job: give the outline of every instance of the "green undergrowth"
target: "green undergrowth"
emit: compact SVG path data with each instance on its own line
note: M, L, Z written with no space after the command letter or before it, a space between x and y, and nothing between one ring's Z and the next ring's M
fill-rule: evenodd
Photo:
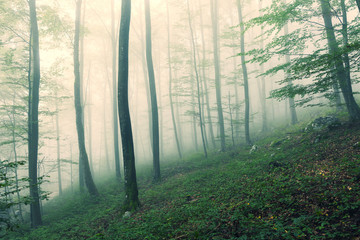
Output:
M306 133L297 128L270 136L257 142L258 149L250 154L250 146L242 146L224 153L214 153L206 159L199 153L184 160L163 165L163 181L158 184L152 184L150 176L139 176L141 208L128 218L123 218L121 203L123 199L122 184L109 181L99 187L101 194L98 200L92 200L87 196L82 195L63 197L48 204L44 219L45 225L31 232L21 228L16 235L11 235L15 239L181 239L360 239L360 193L359 189L360 171L360 126L347 124L332 130L324 130Z

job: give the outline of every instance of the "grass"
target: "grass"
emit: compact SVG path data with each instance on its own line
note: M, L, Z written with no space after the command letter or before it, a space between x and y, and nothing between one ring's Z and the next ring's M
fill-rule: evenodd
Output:
M356 144L360 139L360 126L347 124L331 131L323 130L319 132L303 133L298 128L269 136L257 142L259 148L256 152L249 154L250 147L242 146L225 153L213 153L207 160L200 154L196 154L181 161L163 164L163 180L160 184L152 185L150 176L143 173L139 178L141 209L128 218L123 218L121 204L123 200L122 185L110 180L100 186L101 197L94 202L86 195L69 195L53 200L46 206L44 218L45 225L33 231L22 228L8 237L12 239L172 239L360 239L360 146Z

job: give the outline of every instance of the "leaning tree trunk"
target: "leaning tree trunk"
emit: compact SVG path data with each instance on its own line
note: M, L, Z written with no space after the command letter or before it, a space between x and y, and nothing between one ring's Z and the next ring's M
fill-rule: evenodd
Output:
M116 176L119 181L120 181L121 177L120 160L119 145L119 141L118 116L117 96L116 87L116 44L115 23L115 15L114 11L115 9L114 4L114 0L111 0L111 29L112 51L112 66L113 98L113 128L114 148L115 166Z
M145 0L145 11L146 33L146 57L148 70L149 80L150 93L151 97L152 115L152 126L153 140L152 138L153 146L153 160L154 180L155 182L160 180L161 177L160 172L160 168L159 145L159 133L158 112L157 99L156 92L155 79L153 63L152 58L151 27L150 6L149 0Z
M202 112L200 90L199 74L198 73L197 67L195 43L193 31L192 27L190 9L189 4L189 0L187 0L188 20L190 30L192 47L193 49L193 57L195 73L197 88L197 95L198 107L198 111L200 123L200 128L201 132L202 142L205 158L207 158L207 152L204 134L204 127L203 123Z
M249 91L248 76L246 63L245 56L245 41L244 30L245 32L244 26L240 1L241 0L237 0L237 4L238 14L240 26L240 34L241 34L240 38L241 44L241 61L243 74L244 84L245 105L245 139L247 144L251 144L249 127L250 119L250 108Z
M338 44L336 40L334 28L332 24L331 13L330 8L330 4L328 0L320 0L323 20L325 25L327 41L328 41L329 53L333 58L334 63L336 72L336 76L338 80L346 105L351 120L354 121L360 120L360 109L355 100L353 95L350 77L346 73L341 56L341 52L339 48Z
M168 0L166 1L167 7L167 21L168 41L168 60L169 80L169 95L171 114L174 132L175 139L178 152L180 158L182 158L182 154L179 140L177 131L177 127L175 119L174 108L172 92L172 80L173 82L172 75L172 65L171 60L170 41L170 22L169 5Z
M360 0L356 0L356 3L358 7L360 13Z
M226 146L225 143L225 133L224 122L222 106L221 87L220 61L219 53L218 32L218 0L211 0L211 11L212 27L213 33L214 55L215 77L216 97L217 103L218 119L220 131L220 135L221 151L225 151Z
M29 164L28 169L29 173L30 195L31 198L30 209L31 226L35 228L42 224L42 221L40 205L40 200L38 184L38 175L37 171L38 159L38 147L39 135L38 116L39 96L40 74L40 65L39 42L39 37L36 8L36 0L29 0L31 33L31 38L30 42L32 42L31 47L30 62L32 62L32 70L29 69L30 80L29 85L29 103L28 126L28 144Z
M119 46L118 91L118 107L122 144L124 167L125 189L125 197L124 208L131 211L137 209L140 205L138 197L138 192L136 175L135 160L134 148L130 116L128 98L128 67L129 37L131 10L131 0L123 0L121 10L121 18L119 38Z
M84 128L83 121L83 109L81 105L80 92L81 87L80 84L80 71L79 52L80 26L81 8L82 0L77 0L76 5L75 35L74 42L74 73L75 77L74 90L74 100L76 115L76 125L78 137L78 144L80 157L79 162L79 166L82 166L82 171L84 175L84 181L87 188L90 194L97 197L98 193L91 174L88 158L85 146Z

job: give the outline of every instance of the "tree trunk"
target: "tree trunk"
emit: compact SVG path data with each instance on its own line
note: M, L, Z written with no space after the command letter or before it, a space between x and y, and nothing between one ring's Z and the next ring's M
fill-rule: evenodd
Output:
M357 7L358 7L360 13L360 0L356 0Z
M56 88L55 93L56 117L56 133L57 151L57 161L58 179L58 183L59 195L62 195L62 186L61 171L61 167L60 148L60 136L59 131L60 133L59 120L59 112L58 99L58 95L57 90Z
M87 120L88 125L88 150L89 154L88 154L90 169L92 174L94 175L95 173L93 168L93 164L92 145L92 113L91 109L92 101L91 88L90 77L91 63L89 66L87 79L86 94L86 95L89 94L87 100L87 105L86 103L88 115L87 113L88 121ZM85 105L84 108L85 110ZM84 125L84 120L83 123Z
M107 117L106 112L106 85L105 83L104 90L104 95L103 106L103 120L104 138L104 146L105 150L106 162L107 171L110 173L111 168L110 167L109 155L108 146L107 131L107 127L106 121ZM110 84L109 85L110 87Z
M262 75L260 80L261 84L259 85L260 95L260 100L262 112L262 131L265 132L266 132L268 128L267 125L267 115L266 96L266 88L265 77ZM264 48L263 27L261 27L260 47L262 49ZM264 72L264 64L261 64L260 67L260 74L263 74ZM262 4L262 0L260 0L259 3L259 7L260 17L262 14L261 15Z
M225 143L225 134L224 123L222 106L221 87L220 61L220 59L219 55L220 55L218 39L218 0L211 0L211 16L212 22L213 36L214 52L214 56L215 78L216 96L217 104L218 118L220 134L221 150L221 151L225 151L226 146Z
M74 101L76 113L76 125L78 137L78 141L79 151L80 156L79 165L82 169L85 184L90 194L94 196L98 196L98 192L94 183L91 173L87 153L86 153L84 132L83 117L83 110L81 105L80 92L81 87L80 84L80 73L79 50L80 23L81 13L81 8L82 0L76 0L76 14L75 27L74 50L74 73L75 77L74 90Z
M330 4L328 0L320 0L322 13L325 25L327 40L328 41L329 53L333 58L336 71L336 76L338 80L346 105L351 120L354 121L360 120L360 109L355 100L353 95L350 76L346 73L346 69L344 67L342 59L339 55L341 54L339 48L338 44L336 40L334 29L332 23L330 8Z
M172 92L172 80L173 82L172 75L172 65L171 60L170 41L170 23L169 4L168 2L169 0L166 1L167 7L167 21L168 41L168 60L169 80L169 95L171 114L173 127L174 131L174 135L178 152L180 159L182 159L182 154L180 146L180 144L177 131L177 127L175 119L173 99Z
M289 98L288 99L289 106L291 118L291 124L293 125L297 123L298 121L296 110L294 98L291 97ZM289 25L285 24L284 29L284 34L287 35L288 33L288 26ZM291 61L290 56L288 55L286 55L285 58L286 63L290 63ZM293 84L292 81L288 81L288 85L290 88Z
M195 73L197 88L197 95L198 107L198 111L200 123L200 128L201 132L202 142L204 153L205 158L207 158L207 151L206 146L204 133L204 129L202 117L201 97L200 94L200 87L199 76L197 68L196 55L196 49L193 31L191 21L191 17L189 4L189 0L187 0L188 17L188 21L190 30L192 44L193 52L193 57Z
M124 206L125 210L136 210L140 205L138 197L138 192L136 175L135 160L133 139L128 100L128 70L129 34L131 11L131 0L123 0L121 8L121 18L119 38L119 47L118 78L118 107L122 144L124 167L125 189L125 199Z
M146 33L146 57L148 70L149 80L150 93L151 97L152 115L152 130L153 136L152 140L153 144L153 160L154 180L155 182L160 180L161 176L160 174L159 139L159 130L158 115L158 111L156 91L155 78L152 57L151 28L150 5L149 0L145 0L145 11Z
M111 0L111 26L112 54L112 66L113 98L113 126L114 148L115 166L116 176L117 178L120 182L121 176L120 162L119 143L119 139L118 118L118 113L116 85L116 44L115 23L115 15L114 11L115 9L114 4L114 0Z
M21 220L23 223L24 219L23 216L21 199L20 192L19 184L18 171L18 159L16 145L16 139L15 132L16 126L15 109L15 91L14 93L13 102L12 119L10 119L12 122L12 139L13 143L12 146L13 148L15 165L16 165L14 170L15 178L15 184L17 197L19 210Z
M250 104L249 93L248 76L246 63L245 56L245 41L244 30L245 32L244 26L241 7L240 0L237 0L237 4L238 14L240 26L240 31L241 37L240 35L241 47L241 61L243 74L244 84L245 105L245 136L246 144L251 144L249 127L250 119Z
M212 121L209 96L209 91L207 83L207 77L205 69L203 65L202 69L203 81L204 88L203 86L204 91L206 106L207 117L209 133L213 148L217 147L216 146ZM203 16L202 10L201 1L199 1L200 7L200 23L201 29L200 27L201 32L202 50L202 60L203 64L207 63L206 62L206 46L205 42Z
M31 41L32 53L29 61L33 63L32 70L30 68L29 71L30 77L32 72L32 81L29 82L29 102L28 129L28 142L29 164L28 169L29 173L30 195L31 199L30 208L31 226L35 228L42 224L42 220L40 206L40 200L38 184L38 175L37 171L38 159L38 147L39 135L38 116L39 96L40 74L40 66L39 43L39 37L36 7L36 0L29 0L31 32Z
M234 127L232 113L231 103L231 99L230 92L228 94L228 99L229 113L230 123L231 131L231 135L233 147L235 146L234 131Z

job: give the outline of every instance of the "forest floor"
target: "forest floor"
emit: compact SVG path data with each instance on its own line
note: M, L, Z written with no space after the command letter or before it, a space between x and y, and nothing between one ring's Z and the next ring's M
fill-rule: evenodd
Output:
M124 218L121 204L123 200L122 185L110 180L98 186L101 196L96 201L80 194L64 196L48 203L44 210L44 226L30 232L21 227L13 234L8 237L12 239L121 239L127 240L156 239L360 239L360 124L345 124L336 128L306 132L302 131L304 126L282 129L257 142L258 149L250 154L250 146L241 146L224 153L213 153L205 160L201 154L196 154L183 160L170 163L163 163L162 172L162 182L155 185L151 183L151 177L145 170L139 169L139 195L142 207L128 218Z

